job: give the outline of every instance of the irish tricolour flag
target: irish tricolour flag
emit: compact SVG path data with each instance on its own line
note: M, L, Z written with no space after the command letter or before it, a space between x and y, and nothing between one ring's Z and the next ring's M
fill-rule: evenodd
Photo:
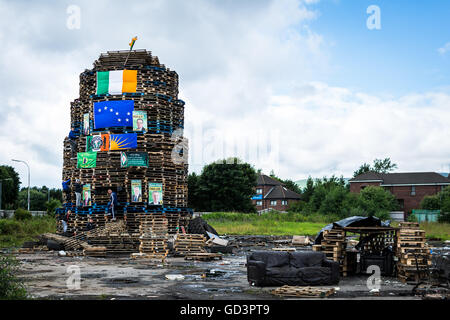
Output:
M132 93L136 92L137 82L137 70L118 70L114 71L97 71L97 95L106 94L113 94Z

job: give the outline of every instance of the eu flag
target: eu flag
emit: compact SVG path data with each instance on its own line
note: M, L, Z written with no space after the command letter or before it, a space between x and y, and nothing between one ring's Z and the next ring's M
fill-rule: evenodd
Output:
M134 100L120 100L118 101L106 101L98 102L94 103L94 128L96 129L112 127L133 127L133 120L132 116L134 109Z

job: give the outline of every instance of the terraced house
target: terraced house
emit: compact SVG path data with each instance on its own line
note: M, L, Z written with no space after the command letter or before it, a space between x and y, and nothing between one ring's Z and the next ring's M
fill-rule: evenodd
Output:
M447 186L450 185L450 179L436 172L422 172L400 173L382 173L368 172L357 176L354 178L349 180L351 192L359 193L363 189L368 186L380 186L390 191L396 198L402 211L409 214L414 209L419 209L420 203L425 196L437 194Z
M286 211L291 203L299 201L301 196L298 194L286 188L284 184L279 181L268 176L263 174L259 174L257 179L256 194L252 198L253 203L256 207L258 211L267 209L271 209L281 211Z

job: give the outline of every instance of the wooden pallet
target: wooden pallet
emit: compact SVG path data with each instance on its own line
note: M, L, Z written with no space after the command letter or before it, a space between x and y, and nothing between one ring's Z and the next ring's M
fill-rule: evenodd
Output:
M322 298L327 297L335 293L335 289L333 288L308 287L294 286L288 286L286 285L273 290L272 294L279 296L289 297L310 298L314 298L318 297Z

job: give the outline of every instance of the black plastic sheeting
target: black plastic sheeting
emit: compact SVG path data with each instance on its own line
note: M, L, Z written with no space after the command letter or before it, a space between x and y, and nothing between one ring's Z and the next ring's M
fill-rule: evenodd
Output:
M376 226L383 227L390 227L390 221L382 221L376 217L372 217L352 216L327 225L319 231L317 235L315 240L315 244L320 244L323 238L323 230L329 230L337 228L350 227L378 227Z

